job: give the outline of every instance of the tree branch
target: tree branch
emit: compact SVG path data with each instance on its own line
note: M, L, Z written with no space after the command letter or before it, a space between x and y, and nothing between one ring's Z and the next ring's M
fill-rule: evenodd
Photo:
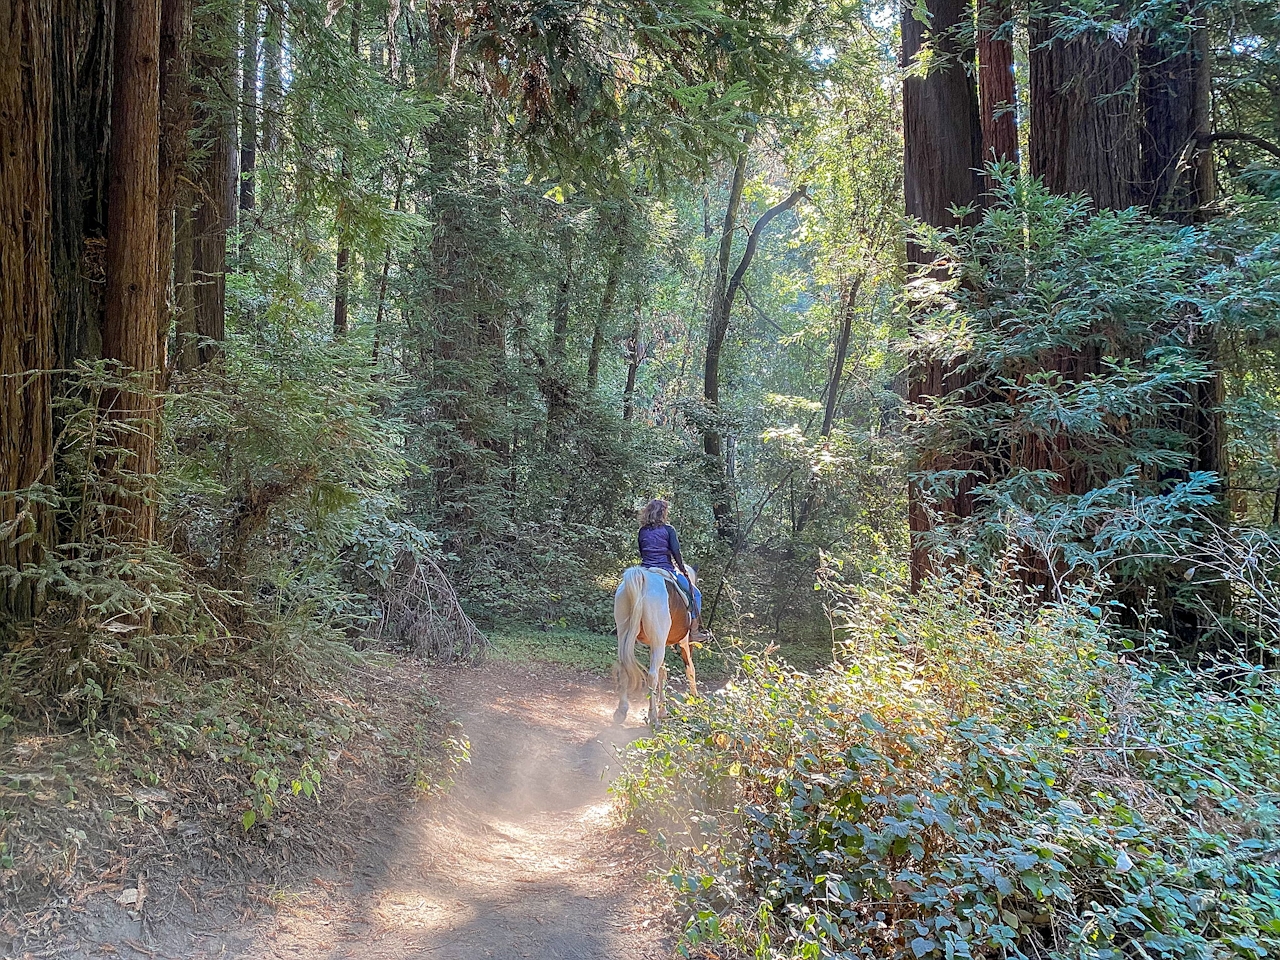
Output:
M1262 137L1240 131L1220 131L1210 134L1203 134L1197 137L1199 144L1206 145L1223 141L1247 143L1280 158L1280 146Z
M807 198L808 185L802 185L797 188L785 199L767 210L757 221L750 232L745 250L739 263L726 289L725 296L727 303L731 306L758 247L761 235L773 219L792 208L801 200Z

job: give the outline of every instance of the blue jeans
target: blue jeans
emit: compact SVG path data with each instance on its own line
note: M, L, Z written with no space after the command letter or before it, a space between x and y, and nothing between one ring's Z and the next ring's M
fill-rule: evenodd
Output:
M692 595L696 609L700 616L702 601L700 590L691 584L687 577L678 572L675 572L675 577L677 581L686 592Z

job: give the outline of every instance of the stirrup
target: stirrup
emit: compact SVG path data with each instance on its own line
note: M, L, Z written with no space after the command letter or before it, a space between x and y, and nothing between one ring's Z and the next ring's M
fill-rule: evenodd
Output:
M692 621L688 634L690 646L694 648L701 648L704 642L710 638L710 634L703 631L700 616Z

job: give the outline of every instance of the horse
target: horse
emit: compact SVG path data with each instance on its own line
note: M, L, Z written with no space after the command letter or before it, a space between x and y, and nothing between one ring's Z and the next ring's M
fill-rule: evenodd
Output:
M671 574L656 569L634 566L626 569L615 595L615 618L618 641L618 658L612 671L621 700L614 714L614 723L624 723L629 710L629 696L647 688L649 700L649 725L656 730L663 706L666 671L664 661L666 648L678 645L685 667L690 695L697 696L696 676L692 659L690 634L692 618L689 606ZM649 668L647 673L636 663L635 646L637 641L650 647ZM695 572L690 567L688 576L696 586Z

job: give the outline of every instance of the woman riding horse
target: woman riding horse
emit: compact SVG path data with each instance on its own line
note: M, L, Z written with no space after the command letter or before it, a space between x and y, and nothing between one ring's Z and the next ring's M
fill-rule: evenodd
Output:
M697 637L700 633L701 594L690 578L683 562L677 532L668 522L669 501L655 498L650 500L640 514L640 528L638 534L638 545L642 564L645 568L666 570L674 576L691 601L690 613L693 619L692 633Z
M641 512L641 527L638 538L643 566L628 567L615 594L615 616L618 640L618 659L614 668L620 701L614 716L616 722L624 722L629 709L629 695L647 688L649 696L649 722L655 729L662 713L666 670L663 662L667 647L678 647L685 665L690 695L697 696L696 678L692 657L692 645L701 634L698 629L701 597L696 582L696 569L685 567L675 530L667 524L668 504L655 498ZM635 660L635 646L637 642L650 646L649 671L642 670Z

